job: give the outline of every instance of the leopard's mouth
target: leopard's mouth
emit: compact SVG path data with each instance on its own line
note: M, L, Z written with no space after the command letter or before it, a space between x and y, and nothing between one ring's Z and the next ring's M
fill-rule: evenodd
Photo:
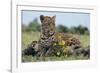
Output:
M56 33L51 31L50 34L50 36L52 36Z

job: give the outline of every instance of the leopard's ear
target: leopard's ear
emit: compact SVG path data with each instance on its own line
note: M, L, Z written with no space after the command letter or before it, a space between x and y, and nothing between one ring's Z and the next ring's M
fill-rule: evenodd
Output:
M44 19L44 16L42 15L40 15L40 17L41 23Z
M56 16L55 14L52 18L55 22L55 20Z

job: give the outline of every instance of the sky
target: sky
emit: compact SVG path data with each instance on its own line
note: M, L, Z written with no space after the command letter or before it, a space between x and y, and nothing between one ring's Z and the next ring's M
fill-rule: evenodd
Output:
M56 26L60 24L67 26L67 27L76 26L80 25L80 24L89 28L90 28L89 24L90 26L90 14L88 13L72 12L53 12L39 11L33 11L25 10L23 11L22 12L22 24L28 25L30 22L36 18L37 18L39 23L41 23L40 20L40 15L48 16L52 16L51 17L55 15L56 15L56 23L55 21L56 25Z

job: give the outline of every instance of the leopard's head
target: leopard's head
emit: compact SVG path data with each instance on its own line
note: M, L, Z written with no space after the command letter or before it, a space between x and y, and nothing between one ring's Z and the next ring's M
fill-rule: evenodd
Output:
M55 17L57 16L51 16L53 17L48 16L40 15L40 19L42 26L42 34L48 37L48 36L52 35L55 31Z

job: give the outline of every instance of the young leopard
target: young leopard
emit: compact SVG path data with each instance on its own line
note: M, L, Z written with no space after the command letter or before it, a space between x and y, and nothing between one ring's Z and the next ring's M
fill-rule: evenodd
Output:
M49 16L40 15L41 25L42 23L41 31L41 35L39 41L38 45L39 43L39 50L38 55L41 56L46 56L44 55L48 56L52 55L52 53L51 51L55 52L53 51L54 47L53 45L55 44L59 46L62 46L62 49L64 47L65 48L69 46L74 48L75 49L81 47L79 39L78 39L75 37L74 37L71 35L66 34L62 33L56 32L55 24L55 20L56 16L51 17Z

